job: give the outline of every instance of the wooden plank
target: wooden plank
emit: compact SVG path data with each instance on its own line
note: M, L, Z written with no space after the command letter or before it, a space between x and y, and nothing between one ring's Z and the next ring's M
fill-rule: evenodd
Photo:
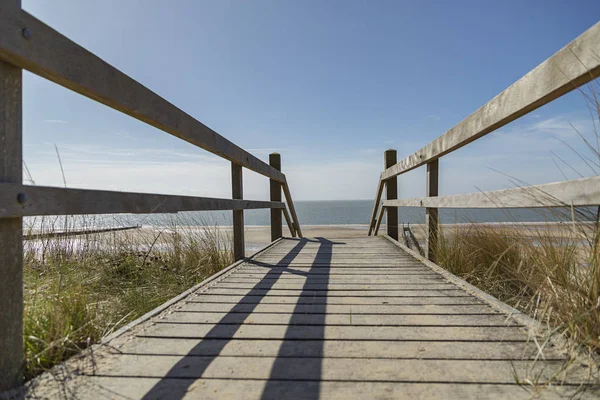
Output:
M571 384L588 383L590 378L586 376L587 369L579 365L566 368L567 372L562 372L563 362L532 363L527 361L481 360L381 359L363 359L359 362L353 359L341 358L281 358L277 360L277 368L273 368L275 357L191 357L138 355L123 354L110 357L104 362L83 367L80 373L86 374L121 377L128 376L162 377L168 374L170 378L203 379L255 379L344 381L411 382L439 382L515 384L515 376L523 382L537 378L541 381L553 378L556 373L558 380L568 375L567 382ZM211 363L208 369L206 363Z
M395 341L342 341L330 340L326 341L276 340L206 340L203 346L198 346L198 340L192 339L171 340L162 338L136 338L118 346L115 351L131 354L197 356L229 356L302 357L346 358L427 359L513 360L515 361L539 358L539 349L534 343L512 342L441 342L413 341L409 342ZM564 356L557 351L547 349L546 360L564 360Z
M492 329L488 327L387 327L355 326L298 326L288 330L288 326L270 325L242 325L234 331L225 327L219 329L211 325L195 324L157 324L149 327L137 336L142 337L164 337L198 339L206 338L225 339L229 338L246 339L269 339L320 340L359 340L440 341L506 341L527 342L527 336L520 327L496 327Z
M330 304L325 308L320 304L268 304L262 303L257 305L247 304L213 303L191 302L183 304L177 308L176 312L225 313L278 313L289 314L294 312L308 314L319 314L368 315L372 316L387 315L481 315L479 314L504 316L487 305L481 304L451 305L392 305L388 304L366 305L342 305Z
M368 236L372 235L377 224L377 216L378 210L380 206L383 189L384 185L383 180L379 179L378 184L373 209L371 215L369 227Z
M271 242L282 237L282 215L281 210L275 209L271 209L270 213L271 231ZM281 202L282 198L281 193L281 183L272 179L270 181L270 200L273 202ZM281 171L281 156L277 153L271 153L269 156L269 163L271 167L278 171Z
M327 264L326 257L320 257L318 258L300 258L296 259L286 258L275 258L263 260L256 260L251 264L257 267L267 268L281 266L289 266L301 264L305 265L308 267L313 266L318 267L318 266L334 268L346 266L351 267L359 267L368 268L376 265L380 265L386 267L397 267L402 269L409 268L424 268L420 264L403 260L387 259L375 260L370 262L350 259L338 259ZM248 264L248 268L253 267Z
M285 176L256 157L228 140L125 74L24 11L11 9L0 2L0 59L52 81L82 95L92 99L217 155L279 182L284 182ZM23 28L27 28L31 35L29 39L25 39L22 34Z
M587 206L600 204L600 176L538 185L491 191L435 197L414 198L390 201L384 201L384 206L405 207L403 206L418 207L449 208L544 208L577 206Z
M203 292L189 298L188 303L211 303L244 304L293 304L297 305L306 304L326 304L328 307L334 305L413 305L417 306L426 305L465 305L482 304L482 302L473 296L451 297L444 296L430 297L392 297L388 298L374 297L359 297L355 296L337 297L314 297L286 296L276 295L270 296L234 294L225 295L208 292Z
M284 176L284 182L282 185L283 192L288 206L294 223L294 227L298 237L301 238L303 237L302 231L291 194L291 192L286 178Z
M384 284L388 285L412 283L438 283L445 282L444 278L437 275L395 276L370 276L366 277L362 276L345 276L341 275L329 276L315 276L311 274L311 283L318 283L320 282L336 284L342 283L363 284ZM240 272L234 272L224 282L232 283L233 282L253 283L264 282L305 282L307 277L295 275L284 275L277 277L272 275L262 274L244 274Z
M182 211L226 210L258 209L263 208L283 208L285 203L277 202L225 199L201 197L181 196L80 189L69 189L49 187L21 185L17 183L0 183L0 204L4 205L0 209L0 218L24 216L47 215L111 214L116 213L172 213ZM24 195L24 200L21 204L18 200Z
M376 224L373 234L373 235L377 236L378 232L380 228L383 217L384 211L385 211L385 207L382 206L380 209L378 218Z
M331 269L326 268L322 268L311 270L311 266L301 266L293 268L275 267L270 268L264 267L253 268L247 267L240 268L240 271L251 273L257 273L281 276L312 276L363 276L370 273L374 276L393 276L424 275L433 276L436 274L424 267L398 268L393 267L343 268L335 267Z
M23 240L33 240L45 238L54 238L75 236L86 235L90 235L99 233L114 232L137 229L141 228L141 225L137 225L133 226L130 226L114 228L90 229L77 230L69 231L47 232L41 233L27 234L23 235Z
M11 218L0 218L0 272L2 276L0 283L0 392L19 385L22 380L21 370L23 358L23 245L22 218L14 214ZM22 73L21 69L0 61L0 182L10 182L16 185L20 185L22 181ZM7 1L6 6L20 10L20 1ZM6 206L6 202L0 199L0 210ZM11 201L16 202L18 198L14 197Z
M317 392L321 399L344 400L355 398L364 399L439 399L443 398L485 400L508 399L521 400L530 400L535 394L525 386L514 384L494 384L411 382L361 382L258 380L228 379L207 379L191 381L184 379L167 379L140 377L75 376L67 380L57 380L49 377L43 381L44 393L48 393L48 398L60 398L61 394L67 393L78 399L96 399L101 396L111 398L117 393L126 398L142 398L152 391L156 398L165 398L176 393L179 398L187 400L201 398L205 400L242 400L265 399L265 388L269 387L269 397L276 399L301 399ZM595 388L588 388L583 394L579 387L553 385L542 390L543 399L556 399L573 398L596 399L600 391Z
M503 315L414 315L385 315L343 314L314 314L296 313L292 314L278 313L261 313L257 312L245 313L206 313L174 312L162 318L158 323L203 324L217 324L221 327L228 325L280 325L288 326L293 320L293 327L304 325L311 326L378 326L382 327L387 326L397 327L414 326L467 326L490 327L519 326L516 322Z
M600 75L600 23L597 23L566 46L495 97L457 125L418 151L382 173L381 179L384 180L412 170L466 145L550 102L594 79Z
M283 208L282 210L283 214L284 217L289 230L292 237L297 237L297 234L294 226L294 222L291 219L287 210L287 208Z
M233 232L233 242L234 260L236 261L245 257L244 223L244 214L243 210L233 210L232 228ZM243 170L242 166L231 162L232 174L232 199L243 199Z
M231 282L226 279L218 283L220 288L252 289L295 290L320 290L332 292L342 290L375 291L384 290L415 290L419 289L436 290L442 290L455 289L455 285L443 282L437 283L426 282L424 283L398 283L382 285L383 284L363 283L349 283L345 282L341 283L326 283L313 282L313 280L301 282L279 282L275 281L265 282Z
M426 248L425 252L426 256L430 261L435 262L435 255L438 244L438 209L429 207L426 210L425 232L426 238ZM438 196L439 166L439 161L437 159L427 163L426 186L426 196L429 198Z
M299 295L303 297L376 297L380 298L389 297L432 297L441 296L445 297L464 296L466 292L459 289L440 289L434 290L420 289L387 290L367 291L349 290L329 291L307 290L302 290L255 289L251 289L252 294L264 296L292 296ZM250 290L246 289L235 289L223 288L218 285L210 288L208 293L233 295L238 294L250 294Z
M398 224L398 208L390 206L386 208L386 225L387 235L398 240L399 235ZM394 200L398 198L397 177L393 177L385 180L386 198L388 200ZM384 169L390 168L397 163L397 150L389 149L384 152Z

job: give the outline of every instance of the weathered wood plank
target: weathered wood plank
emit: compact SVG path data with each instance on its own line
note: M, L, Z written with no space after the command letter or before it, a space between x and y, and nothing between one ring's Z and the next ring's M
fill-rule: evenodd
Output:
M438 244L438 209L429 207L426 210L425 232L426 240L426 245L425 256L431 261L435 262L435 255ZM427 163L426 186L426 196L429 198L438 196L439 166L439 161L437 159ZM412 234L412 230L408 232Z
M352 398L397 399L427 399L442 398L484 400L494 400L501 398L519 400L530 400L535 393L526 386L510 384L437 383L427 382L360 382L302 381L223 379L209 379L192 381L179 379L165 379L143 377L129 378L123 377L75 376L60 384L50 378L46 379L43 383L50 398L59 398L61 394L68 393L79 400L95 399L99 397L112 398L117 393L127 398L163 399L174 393L181 394L180 398L187 400L201 398L205 400L242 400L265 399L265 388L269 386L269 396L278 399L301 399L312 393L319 393L319 398L334 400L347 400ZM590 388L584 392L573 386L552 386L543 390L543 399L562 399L576 397L584 399L596 399L600 391L594 388Z
M453 151L487 134L552 101L594 79L600 75L600 23L597 23L566 46L495 97L457 125L418 151L382 173L381 179L385 180L414 169Z
M351 276L335 275L327 276L310 274L311 283L315 283L328 282L334 284L375 284L388 285L414 283L438 283L445 282L444 278L437 275L418 275L398 276L378 275L365 277L353 275ZM267 283L277 282L296 283L300 283L305 282L307 278L302 276L285 274L278 277L266 274L244 274L240 272L233 272L224 282L230 283L256 283L260 282Z
M585 383L590 380L586 375L587 369L578 365L567 369L567 373L560 371L564 363L548 361L538 364L525 361L486 360L376 359L362 359L359 363L352 359L338 358L293 358L279 359L278 368L273 368L275 357L186 357L182 360L180 356L167 356L155 357L148 355L133 355L125 354L112 356L112 361L82 368L82 373L119 377L128 376L162 377L168 373L170 378L249 379L312 380L318 379L326 381L431 382L484 383L515 384L515 375L520 382L537 378L543 380L558 375L559 379L566 376L570 384ZM206 368L206 363L210 363L210 367Z
M389 315L404 315L408 314L421 315L473 315L478 314L507 316L500 314L487 305L482 304L470 305L392 305L388 304L368 305L334 305L330 304L325 308L320 304L269 304L261 303L257 305L241 304L190 302L181 305L176 311L181 312L203 312L212 313L216 312L245 313L278 313L289 314L294 312L308 314L325 314L366 315L377 316L382 314Z
M412 341L408 342L396 341L343 341L331 340L323 341L281 340L219 340L209 339L203 341L204 346L198 346L198 339L182 339L172 340L161 338L137 338L118 345L115 351L133 354L161 355L218 356L311 357L336 358L344 357L349 358L420 359L437 359L524 360L539 358L539 349L534 343L512 342L442 342ZM564 360L564 355L552 349L544 351L545 360Z
M206 150L279 182L284 182L285 176L256 157L228 140L125 74L24 11L11 9L0 2L0 59L41 76L82 95L92 99ZM28 29L31 36L26 40L21 33L24 28Z
M279 313L262 313L254 311L250 313L210 313L188 312L175 312L164 317L159 323L213 324L221 326L230 325L289 325L293 318L294 327L302 325L313 326L391 326L395 327L416 326L467 326L490 327L516 326L519 324L503 315L430 315L426 314L416 315L393 315L383 314L377 315L351 314L317 314L297 313L293 314Z
M355 296L339 297L313 297L287 296L275 295L271 296L231 294L226 295L208 292L192 296L188 301L190 303L194 302L205 303L250 304L325 304L329 307L332 305L411 305L419 306L424 305L455 305L464 304L468 305L477 304L481 304L481 301L472 296L454 297L441 296L433 297L391 297L386 298L378 297L359 297Z
M0 290L0 392L19 385L22 379L21 369L23 358L23 268L22 219L18 215L11 218L0 218ZM21 69L0 61L0 182L10 182L16 185L20 185L22 181L22 73ZM5 5L15 9L20 8L20 0L7 1ZM0 209L4 207L4 203L0 200ZM14 203L18 200L13 198Z
M198 324L158 324L147 328L144 332L136 336L143 337L202 338L272 339L323 340L393 340L408 341L412 340L481 341L506 341L527 342L527 336L520 327L496 327L492 329L486 327L400 327L344 326L328 326L324 327L306 326L297 326L290 330L287 326L271 325L242 325L234 332L226 326L218 326Z
M399 235L398 224L398 211L397 207L386 207L386 228L388 236L389 236L398 240ZM398 198L398 186L396 176L385 180L386 200L394 200ZM397 150L389 149L384 152L384 169L390 168L397 163Z
M291 215L294 222L294 228L296 233L299 238L303 237L302 231L292 198L290 189L287 180L284 175L284 182L282 185L283 192Z
M17 183L0 183L0 218L24 216L47 215L111 214L116 213L172 213L182 211L224 210L233 210L271 208L283 208L285 204L280 202L256 201L153 194L81 189L69 189L49 187L21 185ZM18 199L24 200L21 204Z
M281 210L275 209L271 209L270 213L271 231L271 242L282 237L282 215ZM270 178L269 184L270 186L270 200L274 202L282 202L281 187L281 182ZM277 171L281 171L281 156L277 153L271 153L269 156L269 165Z
M423 288L419 289L378 290L367 291L365 290L340 290L336 291L316 290L296 290L274 289L236 289L224 288L219 285L209 288L207 293L232 295L239 294L250 294L265 296L288 296L315 297L377 297L381 298L390 297L434 297L441 296L446 297L463 296L467 293L461 289L433 289L431 290Z
M600 205L600 177L585 178L562 182L483 192L435 197L414 198L390 201L384 201L384 206L405 207L403 206L420 207L451 208L543 208L577 206Z
M245 257L244 223L244 214L243 210L233 210L232 223L234 260L239 260ZM232 199L243 199L243 170L242 166L232 162L231 164L232 172Z
M294 222L291 219L287 210L287 208L283 208L282 211L284 217L289 230L292 237L297 237L297 234L294 226Z
M240 272L287 276L307 276L310 270L310 276L362 276L367 273L371 273L373 277L382 275L389 276L427 275L434 276L437 275L425 267L364 267L344 268L340 267L326 268L313 268L312 272L310 266L298 266L291 268L287 268L283 267L244 267L239 269Z
M359 291L400 290L417 290L421 289L434 290L441 290L456 289L455 285L443 282L439 283L433 283L429 282L421 283L406 283L384 284L346 283L321 283L310 281L310 283L300 282L296 283L271 281L272 282L231 282L227 279L220 282L218 286L222 288L249 289L293 290L304 290L327 291L331 292L343 290L346 291L355 290Z

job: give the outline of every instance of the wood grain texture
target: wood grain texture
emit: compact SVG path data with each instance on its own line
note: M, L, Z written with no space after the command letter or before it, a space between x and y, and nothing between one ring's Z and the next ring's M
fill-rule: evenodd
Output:
M426 238L426 248L425 253L427 258L431 261L435 262L435 255L438 244L438 208L432 207L427 207L426 210L425 232ZM439 160L435 159L427 164L426 185L426 196L429 198L438 196L439 168ZM390 234L389 236L393 238Z
M290 189L286 178L284 178L285 181L282 186L283 192L292 218L294 223L294 230L298 237L302 238L303 236L302 231L297 214L295 208Z
M398 240L399 236L398 217L398 211L397 207L389 206L386 209L386 225L387 235ZM398 185L396 176L385 180L386 200L394 200L398 198ZM396 150L390 149L385 151L384 156L384 165L385 169L390 168L397 163L397 154Z
M588 206L600 204L600 176L567 181L521 187L510 189L445 196L417 198L388 201L384 201L384 206L402 207L406 206L415 207L448 208L546 208L578 206Z
M380 178L384 180L412 170L464 146L477 139L482 137L577 88L582 85L593 80L600 75L600 23L597 23L566 46L495 97L457 125L421 149L382 173Z
M239 260L245 257L244 223L244 214L243 210L233 210L232 228L233 230L233 242L234 260ZM243 199L243 179L242 166L231 162L232 174L232 199Z
M182 211L233 210L275 208L280 209L285 207L285 203L277 202L227 199L199 197L151 194L82 189L69 189L50 187L21 185L16 183L0 183L0 218L21 216L52 215L106 214L119 213L174 213ZM24 194L26 200L21 204L17 200L19 194Z
M9 218L0 218L0 294L0 392L20 384L22 375L23 353L23 273L22 217L13 215ZM0 60L0 182L9 182L15 185L20 185L22 181L22 70ZM20 2L10 1L5 4L15 9L20 7ZM5 204L0 201L0 210Z
M285 178L283 174L248 152L233 143L136 81L26 12L8 7L4 2L0 2L0 59L50 80L71 90L121 112L226 159L282 183ZM31 37L27 41L22 34L22 30L25 26L31 33Z
M270 213L271 231L271 242L282 237L282 214L281 210L275 209L271 209ZM274 202L281 202L282 198L281 191L281 183L271 178L269 183L270 191L270 200ZM271 167L278 171L281 171L281 156L277 153L271 153L269 156L269 163Z
M381 201L384 185L383 180L379 179L376 192L375 200L373 208L371 215L369 227L368 236L372 236L374 231L377 224L377 216Z

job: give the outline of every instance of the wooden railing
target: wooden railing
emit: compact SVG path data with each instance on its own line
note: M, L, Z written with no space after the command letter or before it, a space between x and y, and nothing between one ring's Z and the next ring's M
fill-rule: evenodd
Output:
M512 189L438 197L439 158L486 135L600 76L600 23L597 23L569 44L491 100L457 125L415 153L396 163L396 150L385 151L385 168L379 179L368 235L377 235L385 211L387 215L387 235L398 241L398 207L424 207L426 211L425 231L426 243L425 255L434 262L438 235L438 208L534 208L591 206L600 204L600 177L596 177ZM427 167L426 188L426 197L397 200L397 176L424 165ZM380 201L385 186L387 199Z
M282 213L293 236L303 236L285 175L281 171L281 160L279 154L270 154L270 165L231 142L131 78L21 9L20 0L1 0L0 5L0 307L0 392L20 384L23 373L23 243L22 220L23 216L131 213L172 213L182 211L233 210L234 257L239 259L244 257L244 224L243 209L271 209L271 239L275 240L282 236ZM69 189L22 185L22 68L157 128L230 161L232 170L232 199L134 193L95 190ZM242 170L245 167L270 179L270 201L243 200ZM290 212L282 201L282 189Z

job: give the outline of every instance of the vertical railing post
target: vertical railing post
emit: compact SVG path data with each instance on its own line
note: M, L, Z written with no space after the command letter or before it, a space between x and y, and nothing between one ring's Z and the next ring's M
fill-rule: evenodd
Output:
M426 222L425 226L426 230L426 255L429 260L435 262L435 254L438 244L438 236L439 232L438 221L438 208L426 208ZM427 178L426 197L433 197L438 196L439 166L439 159L427 163Z
M386 210L387 218L387 235L396 240L399 240L398 219L398 207L387 207ZM385 181L386 193L386 199L390 200L394 200L398 198L397 177L393 177ZM397 150L389 149L384 152L384 165L385 169L389 168L397 163Z
M271 242L282 237L282 209L270 209L271 221ZM270 200L280 202L282 201L282 191L281 184L274 180L270 179ZM269 165L281 172L281 156L277 153L271 153L269 156Z
M245 257L244 223L244 210L233 210L233 220L234 258L236 261ZM243 167L233 162L232 163L232 199L243 199Z
M23 251L22 236L22 217L15 218L0 218L0 392L17 386L22 383L23 369ZM0 181L22 184L22 70L4 62L0 61Z

